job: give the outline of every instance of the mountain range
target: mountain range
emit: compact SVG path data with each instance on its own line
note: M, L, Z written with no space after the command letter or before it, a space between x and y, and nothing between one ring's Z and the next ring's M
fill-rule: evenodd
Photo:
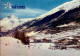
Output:
M7 32L7 31L12 29L18 26L19 25L23 24L23 23L28 21L32 19L32 18L27 19L29 18L25 19L20 19L17 17L11 14L10 15L6 17L1 20L0 21L1 32Z
M69 29L73 30L79 27L80 19L80 0L72 0L74 1L67 2L53 9L45 14L42 15L38 17L29 19L30 20L26 19L19 19L16 17L12 15L8 16L8 17L1 20L1 26L0 24L1 27L0 28L2 29L1 31L0 29L1 33L7 32L5 33L10 34L16 31L16 29L22 31L26 32L24 33L29 33L34 31L35 32L49 33L53 34L68 30L71 30ZM8 30L3 30L3 28L6 28ZM1 35L3 35L2 33Z

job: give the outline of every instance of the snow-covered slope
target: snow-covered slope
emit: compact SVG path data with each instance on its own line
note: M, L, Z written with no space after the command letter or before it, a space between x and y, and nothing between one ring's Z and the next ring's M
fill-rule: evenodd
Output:
M5 32L12 29L13 28L18 26L19 25L24 23L25 22L32 20L32 18L28 19L17 19L19 18L15 16L11 14L12 15L7 16L9 17L4 18L1 20L0 21L1 31L4 32Z
M33 19L34 18L24 19L19 19L13 15L11 15L5 18L0 21L1 22L0 26L4 26L2 28L2 30L6 31L7 30L11 30L13 28L18 26L19 25L26 24L23 22L26 22L32 20L34 21L31 22L32 24L35 23L34 20L40 21L39 20L45 19L45 17L49 16L53 17L50 15L57 13L57 12L62 13L56 17L54 18L57 18L69 11L73 9L78 8L80 5L80 0L73 0L69 2L67 2L53 9L45 14L42 15ZM63 10L65 12L58 12L62 10ZM6 28L6 30L3 29ZM54 14L53 16L55 16ZM46 20L47 20L47 19L46 18ZM31 25L31 24L30 23L30 25Z
M56 50L52 49L54 50L48 48L50 48L50 46L54 46L54 44L52 43L35 43L37 44L33 43L30 43L30 47L29 47L26 45L21 44L20 40L15 39L11 37L0 37L1 42L0 45L0 49L1 47L0 52L0 56L80 56L80 50L71 49L65 50Z
M48 29L52 28L51 29L55 27L60 25L64 25L71 22L77 21L80 17L80 0L72 0L74 1L67 2L53 9L47 13L36 18L35 18L28 22L26 20L26 22L22 24L15 28L19 29L17 28L25 30L28 32L33 31L37 31L45 29L46 29L50 28ZM22 28L26 27L25 28L25 29ZM75 21L75 19L76 19L76 20Z
M2 30L5 31L12 29L13 27L18 25L20 20L16 17L13 15L11 15L7 17L2 19L0 22L1 22L0 26L2 26ZM5 28L6 28L6 29L5 30Z
M49 29L47 28L51 29L57 26L62 25L63 25L68 22L69 23L74 21L76 19L77 21L79 17L80 19L80 0L72 0L74 1L67 2L53 9L47 13L36 18L26 19L28 20L24 19L18 19L18 18L14 16L10 16L6 18L5 17L6 21L5 23L4 20L5 22L4 18L3 20L0 21L2 21L1 26L4 25L5 27L3 28L9 29L7 30L14 28L15 25L16 28L11 31L15 31L14 30L19 28L20 29L28 31L26 32L37 31L45 29ZM19 23L22 22L24 23L20 23L22 24ZM24 22L22 21L26 21ZM16 19L13 19L14 18Z
M68 11L78 7L80 6L80 0L73 0L68 2L67 2L55 8L54 8L45 14L42 15L36 18L37 19L43 18L47 16L55 13L61 10L65 10L65 12L69 12Z

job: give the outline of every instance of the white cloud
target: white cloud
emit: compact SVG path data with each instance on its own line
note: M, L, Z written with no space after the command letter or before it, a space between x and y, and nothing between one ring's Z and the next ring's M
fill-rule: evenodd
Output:
M32 18L37 17L47 12L48 12L48 11L40 9L33 8L35 9L31 8L27 8L25 9L13 9L9 12L5 12L1 13L1 16L5 17L10 15L11 14L12 14L20 18Z
M47 12L46 10L38 9L27 8L25 9L20 9L14 10L16 11L12 14L19 16L30 17L36 17L41 15Z

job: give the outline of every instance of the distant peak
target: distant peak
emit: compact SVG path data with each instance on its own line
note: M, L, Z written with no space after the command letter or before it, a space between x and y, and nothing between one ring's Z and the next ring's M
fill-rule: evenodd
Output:
M14 18L17 17L11 14L7 17L10 18Z
M71 0L74 1L80 1L80 0Z

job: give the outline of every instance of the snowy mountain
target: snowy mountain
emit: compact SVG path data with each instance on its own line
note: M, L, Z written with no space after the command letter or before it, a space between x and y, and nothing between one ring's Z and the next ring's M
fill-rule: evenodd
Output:
M78 7L80 6L80 0L72 0L74 1L70 1L63 4L55 8L54 8L48 12L36 18L38 19L43 18L50 15L55 13L61 10L65 10L65 12L69 12L68 11Z
M45 29L51 29L56 27L57 26L66 24L74 21L78 21L80 17L80 0L72 0L74 1L67 2L53 9L47 13L36 18L34 18L34 20L27 22L17 27L17 28L22 29L23 27L27 27L25 28L29 30L26 31L37 31ZM25 29L24 28L24 30L25 30Z
M17 23L19 25L13 29L12 29L10 33L15 31L17 29L30 33L28 32L44 32L45 31L47 33L58 33L64 30L64 28L66 31L69 25L69 28L76 28L74 27L77 21L78 24L80 21L80 0L72 0L74 1L67 2L53 9L47 13L38 17L35 18L28 21L26 21L21 24ZM63 25L67 25L66 28L66 30L64 27L62 28L59 27L61 26L65 26ZM13 20L18 22L22 20L15 20ZM69 23L74 23L74 25L73 25ZM12 17L14 17L13 15ZM9 18L11 18L10 16Z
M40 53L40 56L54 56L52 55L57 56L80 56L80 0L74 0L69 2L68 2L61 5L53 9L47 13L36 18L23 19L19 19L13 15L11 15L5 18L0 21L1 22L0 27L0 31L3 31L1 32L0 33L1 44L0 42L1 49L1 55L4 56L13 56L11 55L16 56L20 55L23 56L39 56ZM27 45L28 41L31 44ZM5 29L2 28L4 27ZM43 53L45 52L46 54ZM21 51L22 49L22 53Z
M80 49L80 43L79 45L80 41L80 0L74 0L69 2L68 2L61 5L53 9L47 13L38 17L33 19L33 18L28 20L28 18L25 22L25 19L19 19L16 17L12 15L9 16L5 19L4 18L2 23L6 21L4 20L8 21L6 24L7 24L6 27L9 25L10 26L14 26L12 29L6 32L2 32L1 31L0 36L11 36L17 39L22 40L20 41L24 44L26 44L27 37L31 38L30 39L30 41L39 40L48 39L46 40L51 40L51 43L54 43L59 41L60 39L64 41L63 39L66 39L67 42L65 42L61 43L64 44L60 46L62 46L66 43L68 44L69 43L70 45L67 45L67 49L69 46L73 46L71 48L75 47L75 45L72 44L76 44L74 43L76 42L71 40L75 40L79 41L75 43L77 43L76 45L76 47ZM70 41L74 42L71 44L68 42ZM24 23L19 23L22 22ZM5 26L5 24L3 25Z
M19 18L15 16L11 14L12 15L7 16L9 17L4 18L1 20L0 21L1 31L4 32L5 32L14 28L15 27L17 27L19 25L32 19L33 18L29 19L17 19Z

